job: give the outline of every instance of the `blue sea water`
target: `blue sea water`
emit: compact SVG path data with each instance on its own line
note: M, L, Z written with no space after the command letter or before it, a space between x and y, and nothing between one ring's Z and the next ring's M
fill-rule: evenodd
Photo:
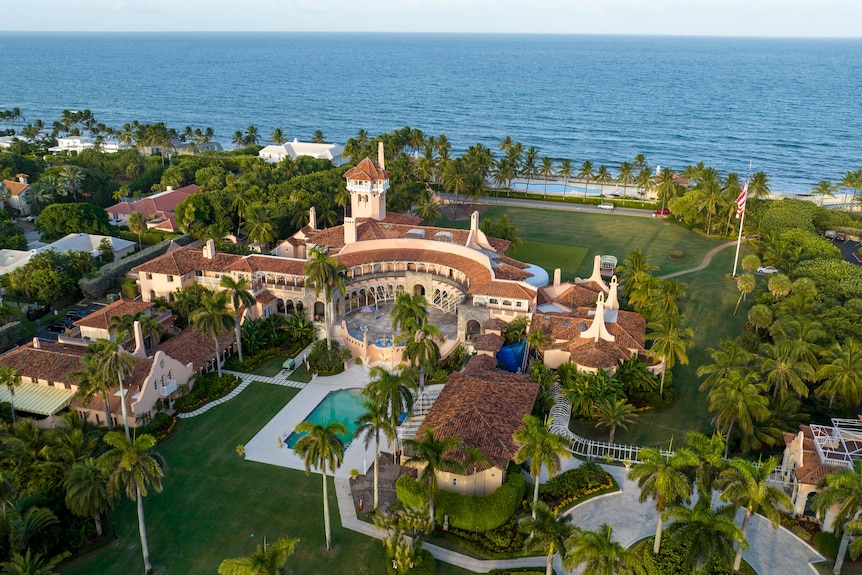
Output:
M6 80L0 94L0 109L19 106L30 121L39 117L49 124L65 109L91 109L99 121L117 127L136 119L142 122L163 121L174 127L214 127L218 140L229 146L233 132L254 123L264 137L280 126L290 138L308 139L318 128L332 141L343 142L363 128L373 135L408 125L430 134L446 133L456 153L479 141L495 149L504 135L539 149L543 156L614 167L642 152L651 164L678 168L701 161L724 172L746 172L750 159L755 170L767 170L775 190L803 192L820 179L838 180L847 170L862 168L862 40L840 40L516 35L330 34L317 33L203 34L111 34L1 33L0 67Z

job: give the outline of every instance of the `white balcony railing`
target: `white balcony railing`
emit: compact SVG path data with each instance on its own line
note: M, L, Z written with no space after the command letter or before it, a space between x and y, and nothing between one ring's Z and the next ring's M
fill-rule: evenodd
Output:
M159 384L159 392L162 397L167 397L173 393L177 391L178 387L176 380L172 379L166 384Z

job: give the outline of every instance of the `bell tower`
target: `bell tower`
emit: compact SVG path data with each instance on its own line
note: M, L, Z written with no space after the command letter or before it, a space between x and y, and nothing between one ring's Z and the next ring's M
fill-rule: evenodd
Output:
M347 188L351 198L351 218L369 218L377 220L382 220L386 218L386 192L389 186L390 173L385 170L383 143L380 141L378 151L378 162L376 163L367 157L344 175L347 181Z

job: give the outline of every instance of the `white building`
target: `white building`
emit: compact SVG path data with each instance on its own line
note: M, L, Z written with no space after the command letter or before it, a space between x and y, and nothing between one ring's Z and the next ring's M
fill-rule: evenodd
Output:
M45 250L51 250L59 252L83 251L89 253L95 257L101 257L99 247L103 239L107 238L110 242L114 251L115 261L134 252L135 242L114 237L81 233L72 233L50 244L26 251L6 249L0 250L0 275L4 275L24 266L37 254Z
M258 154L260 158L269 163L276 163L280 162L287 157L294 159L300 156L305 156L320 159L325 159L329 160L336 166L341 166L344 162L342 158L343 146L332 143L326 143L320 144L316 143L300 142L295 138L293 142L269 145L260 150Z
M48 151L53 154L61 154L64 152L74 152L79 153L86 149L96 148L97 146L95 139L88 136L66 136L57 138L57 145L49 148ZM101 141L100 147L101 151L108 153L116 152L125 149L130 149L129 145L112 138L106 138Z

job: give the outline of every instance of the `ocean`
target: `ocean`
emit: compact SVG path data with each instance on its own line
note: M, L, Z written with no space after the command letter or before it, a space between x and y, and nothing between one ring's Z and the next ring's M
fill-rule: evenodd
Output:
M617 165L643 152L652 166L682 167L700 161L726 172L767 171L774 191L807 192L819 179L839 180L846 171L862 168L862 40L765 39L539 35L346 34L311 33L150 33L132 34L0 33L0 67L6 80L0 94L0 109L20 107L29 122L40 117L48 126L65 109L91 109L97 120L115 128L134 120L165 123L172 127L213 127L218 141L229 148L233 132L254 124L264 139L278 126L291 138L306 140L319 128L329 140L342 143L362 129L373 135L408 125L429 134L447 134L456 154L479 141L495 150L504 135L539 149L542 156L608 166L614 173Z

